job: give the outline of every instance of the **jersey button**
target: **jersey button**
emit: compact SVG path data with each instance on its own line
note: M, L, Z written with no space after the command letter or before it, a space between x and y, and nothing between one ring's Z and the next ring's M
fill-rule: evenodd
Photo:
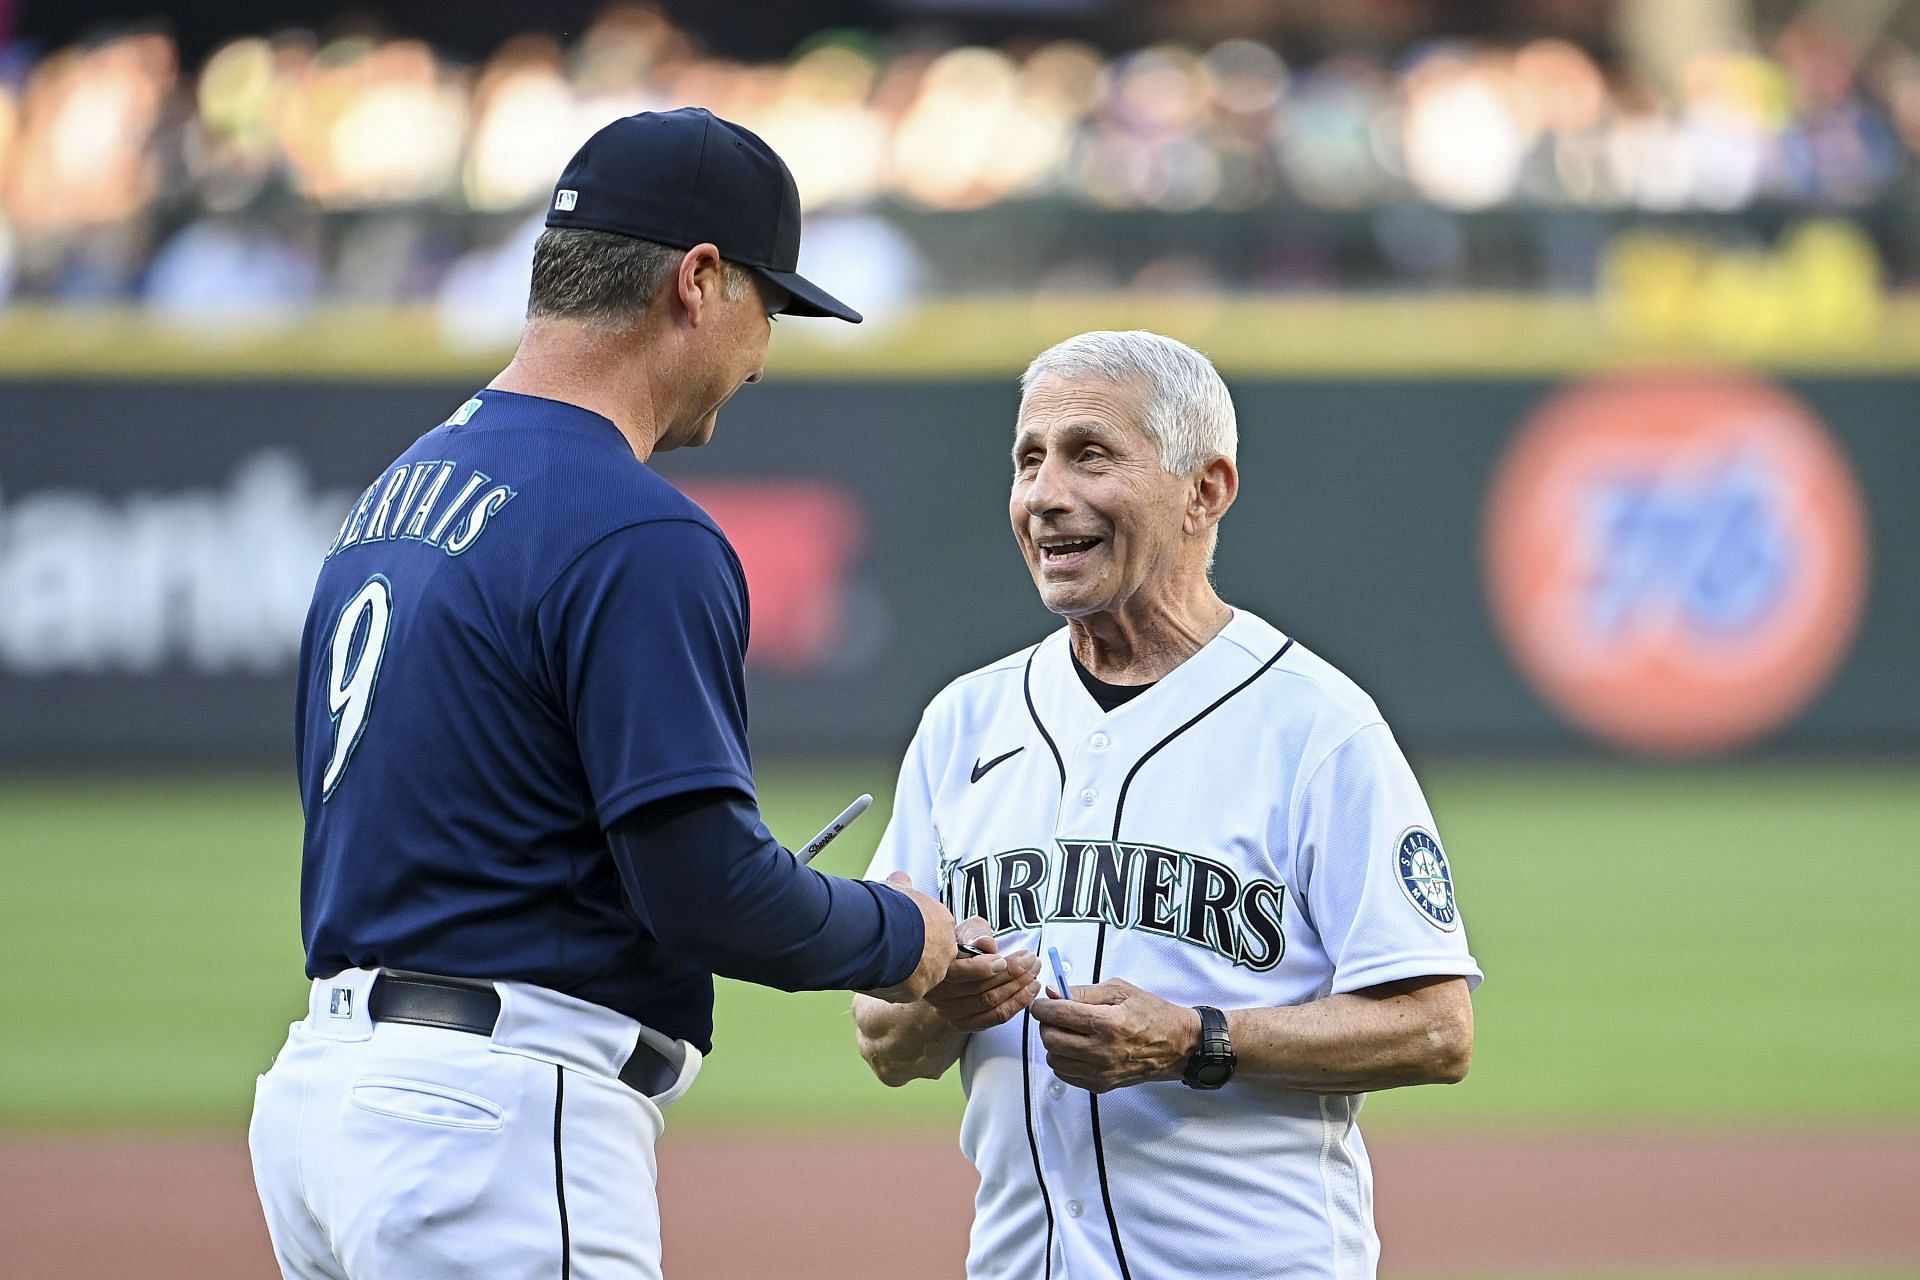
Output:
M1057 1080L1048 1085L1048 1089L1051 1096L1057 1099L1063 1097L1066 1091L1066 1086L1061 1082Z
M1096 752L1104 752L1111 744L1111 738L1104 732L1097 732L1089 738L1089 747Z
M1089 787L1082 789L1079 793L1079 798L1084 805L1091 805L1095 803L1098 797L1098 792L1094 789Z
M1083 1207L1081 1202L1077 1200L1070 1200L1066 1206L1069 1216L1077 1219L1083 1214Z

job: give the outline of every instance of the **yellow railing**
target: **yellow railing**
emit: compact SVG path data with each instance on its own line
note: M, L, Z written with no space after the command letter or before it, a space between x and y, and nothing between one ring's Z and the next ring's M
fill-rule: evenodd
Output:
M1643 316L1578 296L1455 294L1304 297L971 297L928 304L854 328L827 321L786 321L776 331L770 369L782 378L1011 377L1038 351L1065 336L1092 328L1151 328L1205 349L1228 375L1415 377L1561 375L1629 365L1733 363L1785 372L1920 372L1920 295L1886 298L1839 330L1785 327L1720 339L1705 326L1670 323L1651 328ZM501 365L509 348L473 349L448 340L431 310L330 307L211 328L155 318L136 309L0 307L0 378L54 377L167 378L481 379Z

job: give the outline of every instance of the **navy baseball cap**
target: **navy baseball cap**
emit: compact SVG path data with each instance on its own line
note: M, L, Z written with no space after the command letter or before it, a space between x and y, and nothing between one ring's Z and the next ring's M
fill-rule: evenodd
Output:
M862 315L796 272L801 231L801 210L795 181L781 158L758 136L699 107L643 113L617 119L596 132L571 158L558 181L544 225L611 232L683 249L702 243L714 243L724 259L752 270L789 293L783 314L831 317L859 323Z

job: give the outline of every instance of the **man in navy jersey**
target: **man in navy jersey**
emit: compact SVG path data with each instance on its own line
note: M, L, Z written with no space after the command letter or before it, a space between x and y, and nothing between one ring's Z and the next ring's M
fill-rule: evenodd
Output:
M686 1092L711 1046L714 973L787 989L851 989L910 1002L939 982L955 952L954 919L936 900L907 888L825 876L799 864L760 823L748 757L742 664L748 640L746 584L732 547L707 514L648 468L652 453L708 441L721 404L762 373L773 314L860 317L795 271L801 220L794 180L775 153L750 132L692 109L618 119L588 140L563 172L535 255L526 332L509 367L386 468L347 513L319 575L302 645L296 748L305 819L302 910L311 1006L259 1087L250 1137L257 1183L277 1257L287 1277L653 1277L660 1274L654 1155L662 1108Z

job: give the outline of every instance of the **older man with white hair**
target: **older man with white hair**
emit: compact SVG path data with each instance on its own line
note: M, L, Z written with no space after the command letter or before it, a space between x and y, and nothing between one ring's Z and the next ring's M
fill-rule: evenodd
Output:
M1050 348L1027 369L1012 450L1011 528L1043 602L1067 624L1039 643L952 682L928 707L901 769L894 813L869 875L902 871L948 904L983 954L959 961L921 1001L897 1006L855 997L860 1052L885 1083L938 1077L959 1061L968 1099L961 1144L982 1175L967 1267L971 1278L1368 1277L1378 1265L1370 1165L1355 1122L1367 1091L1463 1078L1473 1038L1470 992L1481 974L1465 943L1446 856L1419 786L1374 703L1335 668L1263 620L1220 599L1209 572L1218 526L1238 494L1235 412L1224 382L1200 352L1151 332L1092 332Z

